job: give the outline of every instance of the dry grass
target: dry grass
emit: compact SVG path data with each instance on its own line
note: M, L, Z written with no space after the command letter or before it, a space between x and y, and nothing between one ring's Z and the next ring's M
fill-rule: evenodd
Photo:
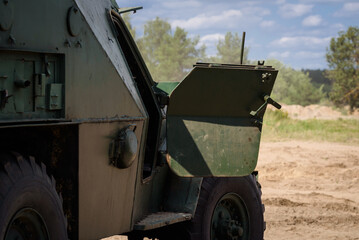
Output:
M264 118L263 132L262 136L264 141L283 141L297 139L296 140L337 142L355 144L359 144L359 120L355 119L347 119L327 120L315 119L299 120L290 118L286 112L275 110L276 111L268 110Z

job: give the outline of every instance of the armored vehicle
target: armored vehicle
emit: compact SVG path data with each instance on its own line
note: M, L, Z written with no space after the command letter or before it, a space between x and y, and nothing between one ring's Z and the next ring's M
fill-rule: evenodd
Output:
M141 239L145 237L164 239L263 239L264 223L260 186L256 179L256 167L264 112L268 103L278 105L269 97L278 71L269 66L198 63L179 85L169 95L153 80L120 14L132 9L117 7L115 3L108 0L0 0L0 240L33 240L98 239L118 234L128 235L129 239Z

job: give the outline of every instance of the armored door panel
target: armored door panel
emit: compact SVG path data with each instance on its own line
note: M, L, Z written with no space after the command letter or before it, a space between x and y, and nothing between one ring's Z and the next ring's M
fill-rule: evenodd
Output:
M169 154L168 161L169 165L174 172L180 176L188 177L193 176L241 176L250 174L256 167L261 133L261 124L265 108L261 107L262 111L257 111L265 102L263 96L269 96L273 86L277 71L271 67L235 65L214 65L198 64L173 91L170 97L167 116L168 150Z

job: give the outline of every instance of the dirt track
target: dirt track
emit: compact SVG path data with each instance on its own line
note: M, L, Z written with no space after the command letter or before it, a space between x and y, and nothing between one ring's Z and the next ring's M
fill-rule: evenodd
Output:
M262 143L260 153L258 167L260 174L260 180L263 190L263 200L266 207L265 217L267 224L265 235L265 240L298 239L345 239L349 240L359 239L359 146L350 146L337 143L326 143L291 141L293 142Z

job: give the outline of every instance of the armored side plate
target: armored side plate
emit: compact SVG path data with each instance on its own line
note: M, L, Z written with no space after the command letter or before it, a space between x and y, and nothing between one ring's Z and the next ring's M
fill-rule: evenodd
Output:
M249 112L257 110L264 103L263 96L270 95L277 74L276 70L270 67L258 66L198 64L174 90L171 95L167 113L168 157L169 166L177 175L186 177L199 176L241 176L250 174L255 168L257 163L261 132L261 127L264 111L252 117Z

